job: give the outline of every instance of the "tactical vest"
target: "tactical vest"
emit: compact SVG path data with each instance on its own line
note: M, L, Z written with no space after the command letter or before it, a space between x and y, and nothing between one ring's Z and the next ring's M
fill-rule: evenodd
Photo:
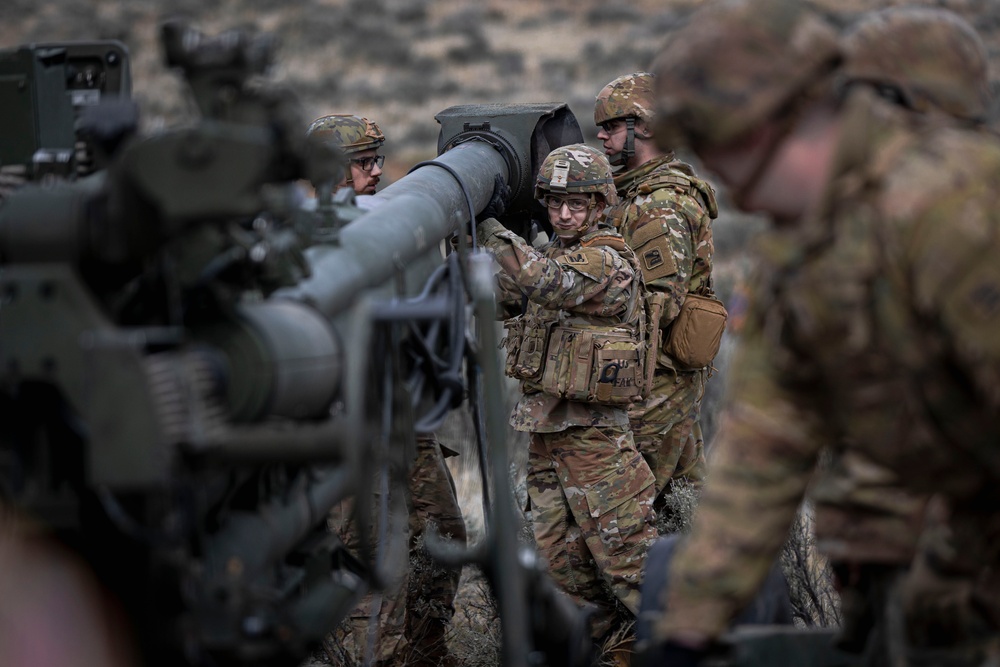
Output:
M663 351L677 370L696 370L709 366L718 353L728 317L725 307L715 296L709 280L697 293L689 291L676 317L664 324ZM667 170L652 173L650 177L630 187L622 197L624 201L662 189L671 189L700 203L712 220L718 217L718 206L713 189L707 182L695 176L690 166L674 161ZM664 238L664 232L658 227L646 225L630 239L645 281L650 281L670 275L676 270L676 264L667 261L670 249ZM610 222L621 231L628 223L628 206L622 206Z
M537 391L574 401L607 404L627 404L643 400L648 394L652 384L659 328L647 324L658 321L659 313L646 312L648 308L662 307L662 294L650 304L634 254L618 234L595 234L580 241L583 247L609 247L615 249L633 268L635 280L622 322L616 325L596 324L590 318L565 311L550 311L528 302L522 314L505 321L506 336L503 344L507 351L506 374L522 381L526 392ZM650 335L654 336L653 345L649 345Z

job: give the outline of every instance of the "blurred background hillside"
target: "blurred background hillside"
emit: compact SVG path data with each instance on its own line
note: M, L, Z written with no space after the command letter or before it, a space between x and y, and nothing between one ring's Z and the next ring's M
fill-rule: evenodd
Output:
M0 47L34 41L115 38L128 45L133 59L134 91L142 106L147 130L177 123L190 113L179 78L164 68L156 37L158 21L167 16L186 17L206 33L247 24L278 33L282 44L273 77L285 83L300 96L309 119L332 112L354 112L377 120L388 138L389 181L402 175L410 164L434 154L437 129L433 114L455 103L564 101L577 115L589 139L596 138L591 121L593 96L610 78L646 67L667 32L683 24L686 15L700 4L699 0L550 0L541 3L522 0L230 0L3 0L0 4ZM944 6L967 16L991 46L991 58L1000 59L1000 3L995 0L921 0L912 4ZM861 9L902 4L896 0L820 0L846 21Z

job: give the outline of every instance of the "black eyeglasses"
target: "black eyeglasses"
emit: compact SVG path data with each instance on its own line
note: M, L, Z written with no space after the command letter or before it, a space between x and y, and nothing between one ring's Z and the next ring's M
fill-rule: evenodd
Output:
M385 156L383 155L377 155L361 158L350 158L349 162L358 164L363 171L370 172L376 164L380 169L384 166Z

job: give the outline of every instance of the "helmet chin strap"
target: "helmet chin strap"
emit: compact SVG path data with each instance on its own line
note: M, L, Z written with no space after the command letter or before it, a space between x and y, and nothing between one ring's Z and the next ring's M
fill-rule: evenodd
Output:
M625 119L627 132L625 143L621 151L608 157L609 163L613 166L624 166L630 158L635 155L635 125L636 117L630 116Z

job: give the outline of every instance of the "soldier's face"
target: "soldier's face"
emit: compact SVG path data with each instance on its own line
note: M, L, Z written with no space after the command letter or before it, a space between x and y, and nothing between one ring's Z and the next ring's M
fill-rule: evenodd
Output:
M603 148L606 155L611 156L621 153L624 148L627 138L627 127L624 119L615 119L602 124L599 127L597 138L603 142Z
M604 201L599 197L595 198L594 206L584 205L582 210L570 210L580 206L581 202L590 203L589 197L582 195L569 195L565 197L552 197L553 203L559 203L558 207L547 207L549 221L553 228L555 234L563 241L571 242L581 237L592 229L603 212L605 207Z
M352 183L347 183L346 179L339 185L342 187L350 185L356 193L369 195L374 194L383 170L372 160L377 157L377 149L373 148L350 155L349 169L351 173ZM366 171L366 158L373 158L369 161L371 169Z

